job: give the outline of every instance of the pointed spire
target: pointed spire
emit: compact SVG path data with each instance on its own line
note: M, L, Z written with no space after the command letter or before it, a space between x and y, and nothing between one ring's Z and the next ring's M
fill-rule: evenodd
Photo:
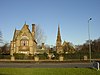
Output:
M58 25L58 32L57 37L57 41L61 41L60 29L59 23Z
M60 36L60 27L58 23L58 36Z
M57 53L61 53L62 51L62 42L60 32L60 26L58 24L58 30L56 43L56 47Z
M25 20L25 24L26 26L26 22Z

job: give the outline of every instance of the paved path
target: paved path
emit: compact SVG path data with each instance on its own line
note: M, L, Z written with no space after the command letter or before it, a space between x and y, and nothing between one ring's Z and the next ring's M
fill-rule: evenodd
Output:
M92 67L92 63L0 63L0 68L83 68Z

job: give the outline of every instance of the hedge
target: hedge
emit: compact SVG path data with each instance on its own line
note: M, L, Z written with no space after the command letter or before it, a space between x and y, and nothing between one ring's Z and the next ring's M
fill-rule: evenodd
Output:
M65 54L64 55L65 60L70 59L81 59L79 60L84 59L84 56L87 56L89 59L89 53L85 53L83 52L84 53L78 52L75 53ZM92 59L96 59L100 58L100 53L94 52L91 53L91 57Z
M14 53L15 59L22 59L20 60L25 59L23 60L29 59L33 59L33 56L31 55L26 55L22 53L16 53L15 55Z
M38 56L40 60L47 59L48 59L48 54L46 53L42 53L44 54L37 54L37 56Z
M0 54L0 59L10 59L11 57L11 55L4 54Z

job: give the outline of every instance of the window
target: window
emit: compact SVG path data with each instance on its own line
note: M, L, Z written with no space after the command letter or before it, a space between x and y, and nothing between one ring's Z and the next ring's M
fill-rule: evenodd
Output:
M28 40L21 40L21 46L28 46Z
M21 39L21 46L28 46L29 41L27 40L30 39L26 36L22 36Z

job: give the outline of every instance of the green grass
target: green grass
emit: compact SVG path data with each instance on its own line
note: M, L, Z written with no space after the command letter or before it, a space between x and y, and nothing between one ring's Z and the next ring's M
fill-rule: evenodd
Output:
M0 75L100 75L100 71L95 70L97 69L82 68L0 68Z

